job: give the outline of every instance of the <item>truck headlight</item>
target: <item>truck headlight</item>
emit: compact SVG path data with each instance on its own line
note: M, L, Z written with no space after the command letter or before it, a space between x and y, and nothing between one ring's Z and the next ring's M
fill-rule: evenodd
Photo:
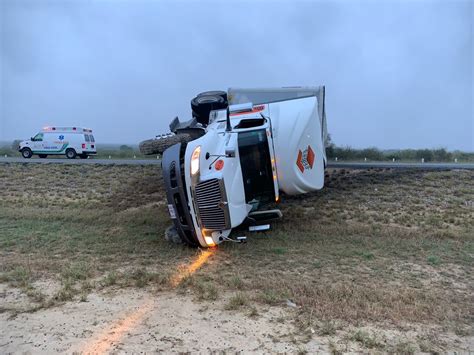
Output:
M215 246L216 245L212 238L213 237L208 236L204 236L205 241L208 246L211 247Z
M201 148L200 146L197 146L194 150L192 154L191 161L191 174L194 175L198 173L199 171L199 167L200 163L199 163Z

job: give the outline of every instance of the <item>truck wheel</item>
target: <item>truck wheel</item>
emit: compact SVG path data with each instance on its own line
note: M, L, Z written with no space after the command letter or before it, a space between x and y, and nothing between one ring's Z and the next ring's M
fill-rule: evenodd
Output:
M78 156L82 159L87 159L88 157L88 155L86 154L81 154Z
M32 157L33 154L30 148L26 148L22 149L21 153L23 157L28 159Z
M226 109L227 105L227 101L221 96L215 95L204 95L202 96L198 96L191 100L191 104L193 115L196 119L198 123L200 123L205 126L209 123L209 115L212 110Z
M192 140L192 137L188 134L179 134L160 137L143 141L139 145L139 149L142 154L149 155L162 154L168 148L175 144L180 143L186 143Z
M42 158L47 158L47 155L45 154L39 154L39 157Z
M170 242L174 244L183 244L183 242L181 239L175 226L174 225L169 227L165 230L165 239Z
M197 95L198 97L201 96L221 96L227 104L228 100L227 92L223 91L205 91L207 92L202 92Z
M69 159L75 159L77 154L75 150L71 148L68 148L66 151L66 157Z

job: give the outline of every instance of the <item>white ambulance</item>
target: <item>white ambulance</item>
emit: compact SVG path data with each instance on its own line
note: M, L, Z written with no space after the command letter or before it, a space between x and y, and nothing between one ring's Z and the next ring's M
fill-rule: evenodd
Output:
M78 156L82 159L86 159L90 155L96 154L96 143L91 129L76 127L45 127L31 139L20 142L18 149L24 158L30 158L35 154L41 158L45 158L49 155L66 155L67 158L72 159Z

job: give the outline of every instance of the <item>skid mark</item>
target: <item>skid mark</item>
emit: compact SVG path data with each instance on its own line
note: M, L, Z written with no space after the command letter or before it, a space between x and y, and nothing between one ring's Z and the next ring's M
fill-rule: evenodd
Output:
M155 309L154 299L148 299L139 306L137 310L130 313L126 316L114 322L108 327L97 335L92 342L85 345L81 351L82 353L89 354L100 354L109 352L113 345L118 343L123 339L124 335L132 330L142 323L147 314L148 314ZM201 252L198 257L193 260L189 265L179 268L171 279L171 284L174 289L185 277L193 274L203 266L212 254L214 254L215 250L209 249Z
M136 327L153 308L153 300L148 300L141 304L137 310L133 312L113 323L104 331L100 333L92 343L86 345L82 351L83 353L90 354L99 354L108 352L113 345L117 343L123 338L124 334Z
M177 271L171 279L171 285L174 287L178 286L179 284L184 278L193 274L202 267L203 264L208 260L210 256L214 254L215 249L208 249L201 252L199 256L190 264L183 268Z

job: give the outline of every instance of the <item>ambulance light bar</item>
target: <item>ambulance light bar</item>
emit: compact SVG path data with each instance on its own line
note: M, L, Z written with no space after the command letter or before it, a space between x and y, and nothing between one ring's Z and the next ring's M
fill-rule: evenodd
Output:
M76 127L49 127L49 126L43 128L43 132L57 131L66 132L79 132L92 133L92 131L91 129Z

